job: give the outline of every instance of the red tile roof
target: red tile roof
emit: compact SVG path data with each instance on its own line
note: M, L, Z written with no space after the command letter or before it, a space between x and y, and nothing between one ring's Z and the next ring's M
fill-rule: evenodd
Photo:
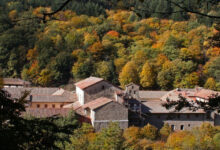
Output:
M197 87L193 89L176 89L169 92L161 98L161 100L166 101L167 98L171 99L169 100L173 100L175 101L179 100L179 95L180 95L184 97L188 100L190 101L195 100L196 100L197 97L204 99L209 99L210 96L218 94L219 96L220 94L220 92L212 91L214 90L205 89L201 87Z
M198 97L206 99L209 99L209 97L217 94L220 95L220 92L218 92L206 89L202 89L200 90L199 90L195 92L195 96Z
M101 81L103 81L103 79L101 78L94 77L91 77L87 78L83 80L76 83L75 82L75 86L81 88L79 89L84 89Z
M105 97L102 97L98 98L90 102L83 105L82 107L85 109L85 108L89 108L93 110L102 106L113 101L114 100L109 99Z

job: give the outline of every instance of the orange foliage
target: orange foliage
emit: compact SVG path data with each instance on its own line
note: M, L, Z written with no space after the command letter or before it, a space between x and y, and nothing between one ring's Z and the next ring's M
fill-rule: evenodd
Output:
M39 7L35 9L34 8L33 15L34 15L38 17L43 18L43 13L47 12L45 13L47 13L51 12L51 8L47 7Z
M128 33L133 31L133 25L131 24L124 24L126 25L122 25L124 26L122 27L124 32L127 32Z
M207 52L207 55L213 57L215 57L220 56L220 47L212 47L214 48L210 48Z
M105 35L108 35L114 37L119 37L119 33L116 31L112 30L110 31Z
M32 49L29 49L27 55L26 56L28 61L33 61L37 56L37 52L36 48Z

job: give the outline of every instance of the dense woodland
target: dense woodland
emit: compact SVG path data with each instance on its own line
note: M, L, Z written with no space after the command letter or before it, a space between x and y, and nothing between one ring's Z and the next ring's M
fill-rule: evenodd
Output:
M47 16L46 21L42 21L43 13L54 11L62 4L62 0L0 0L0 65L4 77L20 77L31 82L36 85L45 86L59 86L67 84L71 80L76 81L91 76L96 76L101 77L115 84L123 87L128 83L133 82L139 84L143 89L164 90L168 90L179 87L192 88L196 85L215 90L220 90L220 32L219 19L210 18L193 13L178 11L179 8L169 3L169 0L146 0L142 1L130 0L131 1L123 0L75 0L70 3L62 10L51 17ZM200 6L193 2L188 0L184 2L190 9L197 10L213 15L219 15L220 11L218 1L204 1Z

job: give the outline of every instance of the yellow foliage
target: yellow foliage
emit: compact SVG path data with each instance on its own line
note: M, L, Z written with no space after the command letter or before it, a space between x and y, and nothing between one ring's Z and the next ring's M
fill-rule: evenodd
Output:
M204 86L205 88L213 90L216 90L216 83L214 78L210 77L211 78L208 78Z
M155 81L155 76L152 68L148 62L147 61L144 65L140 74L140 83L142 87L148 88L153 86Z
M27 55L26 56L28 61L32 61L36 59L37 55L37 51L35 47L34 49L29 49Z
M126 64L127 60L126 59L122 57L123 58L118 58L114 60L114 64L116 68L116 72L119 74L121 71L124 65Z
M15 20L18 16L18 15L16 10L13 10L9 12L9 17L11 20Z
M119 80L122 87L123 87L128 84L133 82L134 83L138 83L139 79L138 78L137 66L136 65L133 61L131 61L127 63L123 68L120 74L119 75Z
M175 132L170 135L167 140L166 147L169 149L181 150L183 149L183 145L184 141L188 140L186 139L191 139L191 142L193 142L189 145L194 145L195 139L192 134L189 133L191 132L183 131L178 131L180 132Z
M51 8L47 7L37 7L39 8L35 8L33 11L33 15L34 15L40 18L43 18L43 13L47 13L51 12ZM47 18L46 17L46 19L47 19Z
M115 23L119 23L121 25L128 22L128 19L132 12L121 10L117 10L116 12L111 10L110 11L106 11L108 15L108 18L106 19L114 21Z

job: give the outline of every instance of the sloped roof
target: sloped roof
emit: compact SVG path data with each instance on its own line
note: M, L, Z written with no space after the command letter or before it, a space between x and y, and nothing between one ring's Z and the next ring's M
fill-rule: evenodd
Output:
M63 116L67 116L70 112L73 109L59 108L26 108L26 112L22 113L22 116L28 115L41 118L56 116L58 115Z
M159 99L163 96L169 92L167 91L139 91L139 94L140 98L145 99Z
M101 81L103 81L103 79L101 78L94 77L90 77L88 78L87 78L83 80L76 83L75 82L75 86L81 88L79 89L84 89L97 83Z
M42 88L34 87L32 88L2 88L5 90L14 98L20 98L25 91L30 91L30 94L28 98L26 99L29 100L30 100L30 95L32 96L32 102L73 102L77 100L76 95L75 93L58 88ZM61 91L63 92L60 92Z
M179 95L183 96L184 97L189 101L196 100L196 97L201 97L199 98L207 99L211 96L216 94L220 95L220 92L212 91L214 90L205 89L201 87L197 87L193 89L192 89L181 88L175 89L171 91L170 91L161 98L161 100L166 101L167 98L171 99L169 100L178 101L179 99Z
M3 84L6 85L30 85L31 83L27 81L25 81L21 79L17 78L3 78Z
M85 108L89 108L93 110L105 105L106 104L112 102L112 100L105 97L102 97L98 98L90 102L83 105L82 107L85 109Z
M175 111L175 109L173 108L168 110L164 107L162 105L164 102L160 100L151 100L141 103L143 104L142 108L144 113L175 113L173 112L178 113L206 113L201 109L200 109L196 111L189 110L188 108L184 108L180 111L179 112Z

